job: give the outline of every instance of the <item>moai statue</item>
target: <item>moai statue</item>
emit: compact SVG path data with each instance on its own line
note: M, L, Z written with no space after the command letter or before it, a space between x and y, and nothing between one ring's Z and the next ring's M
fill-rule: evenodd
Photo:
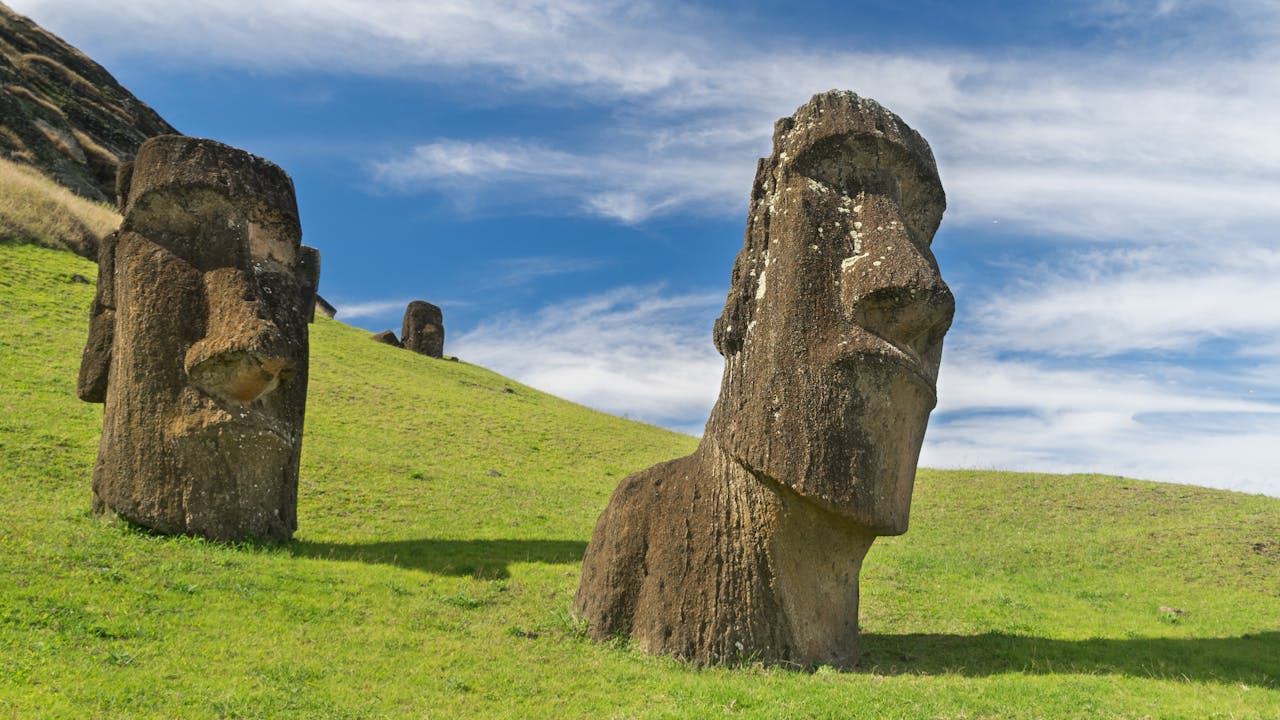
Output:
M929 414L936 403L936 382L944 335L951 323L955 300L942 279L930 245L946 204L931 151L924 139L880 104L844 91L819 94L775 126L772 156L760 161L749 208L745 245L735 262L726 308L714 327L714 342L726 361L719 397L696 453L624 478L594 529L573 607L595 639L626 635L648 652L675 655L702 664L746 658L803 665L852 665L858 657L858 578L862 561L876 536L906 532L915 470Z
M438 359L442 358L445 334L441 309L437 306L423 301L412 301L407 307L402 324L401 343L404 348L423 355Z
M300 244L301 230L291 178L275 164L211 140L169 135L148 140L121 173L122 225L100 248L98 284L77 390L82 400L105 403L103 430L93 480L93 508L164 533L199 535L218 540L286 540L296 529L297 484L308 376L308 321L312 317L319 274L318 251Z
M402 344L393 331L389 330L385 330L371 335L370 339L376 342L392 346L398 348L403 348Z

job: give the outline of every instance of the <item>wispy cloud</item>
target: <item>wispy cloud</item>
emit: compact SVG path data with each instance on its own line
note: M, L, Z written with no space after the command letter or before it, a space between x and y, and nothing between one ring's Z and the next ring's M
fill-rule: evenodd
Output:
M714 148L714 154L644 160L642 148L583 155L542 147L537 140L524 145L514 140L505 139L488 142L438 141L413 148L407 155L376 163L373 168L374 179L401 192L429 190L464 196L467 206L479 203L491 206L516 205L534 200L540 212L548 211L545 198L558 202L549 212L598 216L633 224L660 212L681 209L720 214L727 204L740 205L741 201L731 202L730 186L743 172L725 173L726 165L750 166L748 161L732 162L723 157L724 148Z
M336 306L336 318L347 321L365 318L388 317L395 313L403 314L404 310L414 298L403 298L401 299L361 301L347 303L339 302Z
M979 331L971 341L991 350L1037 352L1057 356L1095 357L1156 352L1191 354L1208 342L1231 338L1242 357L1257 353L1253 346L1269 347L1280 334L1280 285L1274 280L1280 272L1280 254L1275 249L1226 247L1219 253L1200 255L1174 249L1119 252L1064 253L1052 268L1027 267L1012 285L982 299L973 312Z
M601 410L690 431L699 431L716 393L723 362L710 341L710 325L724 300L721 294L672 294L659 287L625 287L610 292L545 307L533 313L511 313L483 323L451 341L451 351L466 360L489 367L543 390Z
M1218 387L1204 387L1205 376L1157 365L1126 366L1102 363L1086 368L1056 366L1040 360L1004 360L963 350L948 353L939 384L940 404L931 423L921 461L933 467L993 468L1049 472L1099 472L1280 495L1276 468L1280 466L1280 445L1268 439L1280 431L1280 395L1273 392L1250 393L1248 377L1218 377Z
M504 258L495 262L497 273L492 283L496 285L507 286L521 285L548 278L594 271L609 265L610 261L604 258L581 258L550 256L532 257Z

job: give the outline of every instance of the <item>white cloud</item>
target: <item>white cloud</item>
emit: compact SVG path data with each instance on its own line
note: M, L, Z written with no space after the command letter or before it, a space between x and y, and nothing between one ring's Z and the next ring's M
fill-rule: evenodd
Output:
M1002 361L985 355L965 355L963 350L946 357L939 386L940 403L927 435L921 463L936 467L992 468L1047 472L1097 472L1239 490L1280 496L1280 444L1273 441L1280 433L1280 398L1258 399L1235 387L1212 389L1194 387L1204 378L1175 368L1167 375L1162 367L1105 366L1092 369L1066 369L1038 360ZM1249 378L1225 378L1247 384Z
M495 261L495 275L488 285L508 287L530 283L546 278L571 274L584 273L599 269L608 265L609 261L603 258L582 258L543 256L535 257L504 258Z
M980 411L1010 411L1085 414L1089 413L1132 415L1148 413L1229 413L1280 414L1280 406L1257 402L1218 392L1187 390L1183 377L1164 375L1159 367L1138 369L1111 367L1084 369L1066 369L1038 360L1001 360L985 355L969 355L949 352L942 367L939 382L939 406L935 412L952 414Z
M1170 267L1155 258L1147 267L1117 259L1108 253L1075 255L1074 262L1062 262L1059 273L1039 268L1026 270L1021 284L983 299L973 311L979 331L970 341L992 350L1039 352L1059 356L1101 357L1134 352L1171 351L1192 352L1208 341L1229 338L1244 346L1242 352L1249 354L1249 346L1273 344L1280 332L1280 285L1274 280L1280 271L1280 257L1254 251L1230 257L1205 256L1200 267ZM1251 266L1239 267L1240 260L1253 260Z
M385 316L395 313L403 314L404 310L414 298L406 298L402 299L366 301L336 304L336 318L346 321L363 318L371 318Z
M672 295L657 287L629 287L542 308L535 313L511 313L486 322L450 341L451 353L506 374L531 386L608 412L687 430L699 428L715 398L723 362L711 343L710 324L725 299L719 294Z
M979 417L931 424L920 463L928 467L995 469L1038 472L1075 472L1117 474L1136 478L1207 486L1280 497L1280 450L1274 440L1280 432L1280 425L1275 416L1253 418L1243 432L1167 430L1159 425L1168 419L1145 422L1125 413L1063 413L1012 417Z
M509 141L481 143L446 140L415 147L407 156L374 164L374 172L377 179L390 185L404 187L464 181L486 184L496 184L549 178L582 177L587 174L583 160L570 154Z
M633 224L665 210L724 211L726 204L743 205L742 199L731 201L730 185L738 185L738 196L748 181L736 182L745 172L726 173L725 168L737 164L748 169L750 162L735 162L723 157L723 149L717 148L714 155L675 157L646 162L644 148L621 149L612 154L580 155L511 140L480 142L444 140L415 147L407 155L374 164L374 177L383 184L404 191L428 190L461 194L467 204L480 203L496 206L533 201L539 210L546 209L546 197L560 202L559 214L583 213Z

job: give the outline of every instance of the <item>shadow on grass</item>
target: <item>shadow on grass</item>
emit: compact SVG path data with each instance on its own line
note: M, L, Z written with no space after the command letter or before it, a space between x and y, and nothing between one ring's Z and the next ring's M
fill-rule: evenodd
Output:
M1048 674L1116 674L1144 678L1244 684L1257 687L1280 688L1280 632L1265 632L1230 638L1152 638L1060 640L997 633L969 636L942 634L887 635L870 633L862 634L863 654L857 666L860 672L888 675L940 675L985 676L1007 673Z
M510 563L529 562L556 564L573 564L581 561L586 548L586 542L565 540L458 540L423 539L417 540L362 543L331 543L300 541L291 542L285 548L296 557L328 559L390 565L444 575L471 576L496 579L508 577Z

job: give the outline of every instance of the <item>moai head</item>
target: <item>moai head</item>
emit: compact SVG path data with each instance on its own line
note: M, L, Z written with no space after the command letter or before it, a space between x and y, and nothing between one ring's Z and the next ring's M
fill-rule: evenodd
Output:
M403 347L417 353L438 359L443 357L443 348L445 336L441 309L437 306L423 301L413 301L407 306L402 325L401 342Z
M163 532L197 534L218 539L288 539L296 527L296 495L308 372L308 323L312 317L319 271L317 251L300 244L301 230L291 179L279 166L217 142L180 136L162 136L148 140L121 174L122 227L101 248L98 288L78 388L81 399L105 403L103 432L94 479L94 510L111 511L131 521Z
M715 328L715 344L726 360L721 392L704 436L752 473L770 478L872 533L892 536L906 531L917 460L929 414L936 403L936 384L943 340L954 313L954 298L942 279L930 245L946 205L932 152L923 138L880 104L845 91L818 95L775 126L773 154L760 162L751 200L745 246L736 260L727 305Z

